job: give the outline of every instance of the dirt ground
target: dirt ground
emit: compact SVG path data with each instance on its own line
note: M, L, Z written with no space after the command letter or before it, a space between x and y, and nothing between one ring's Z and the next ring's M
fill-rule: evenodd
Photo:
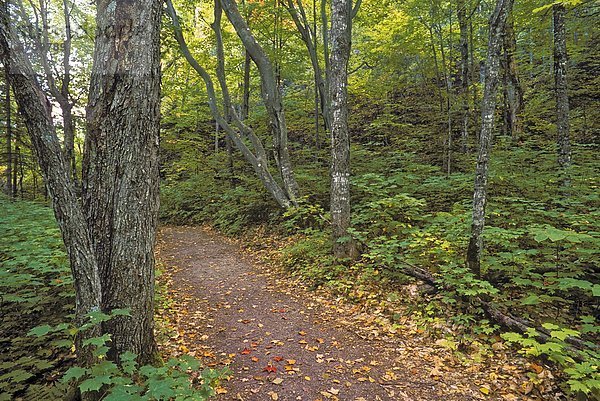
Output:
M367 320L351 307L306 289L278 270L255 262L235 243L204 228L196 227L162 227L159 237L159 258L167 273L169 297L175 300L168 318L176 331L169 342L170 354L187 353L201 358L207 366L218 368L228 366L233 376L219 388L218 400L266 401L271 400L294 401L340 400L347 401L410 400L524 400L543 399L535 396L524 377L527 367L518 362L501 359L493 363L475 363L459 358L452 352L414 334L401 332L391 336L363 336Z

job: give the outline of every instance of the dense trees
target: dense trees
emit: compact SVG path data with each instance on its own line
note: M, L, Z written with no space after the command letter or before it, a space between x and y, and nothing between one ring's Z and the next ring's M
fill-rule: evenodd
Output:
M560 353L597 335L597 257L597 201L593 172L597 169L599 45L597 5L584 1L555 2L499 0L493 4L479 1L313 0L220 0L204 3L167 0L161 55L158 48L161 5L156 1L121 3L99 2L95 20L75 0L5 4L2 63L7 72L2 90L2 171L8 194L35 197L31 189L41 169L65 237L78 290L79 320L92 309L130 308L133 315L106 322L100 330L113 334L112 359L124 350L134 350L147 362L155 352L152 328L153 247L158 209L158 179L162 178L163 219L179 223L209 222L225 230L241 232L254 223L268 224L271 230L295 235L291 269L311 263L305 271L320 283L355 274L362 280L399 283L411 276L435 285L447 302L461 304L469 318L495 321L537 341L561 344ZM93 66L90 75L91 39L92 20L97 26ZM158 154L159 106L164 117L160 160ZM567 330L557 339L546 326L549 322ZM563 362L572 368L591 355L579 350L578 359ZM162 105L159 98L159 57L163 65ZM87 99L86 136L79 131ZM34 148L39 167L28 160L29 146ZM552 347L538 352L558 361ZM32 143L21 134L26 125ZM493 322L485 330L498 330ZM81 153L75 144L85 143Z

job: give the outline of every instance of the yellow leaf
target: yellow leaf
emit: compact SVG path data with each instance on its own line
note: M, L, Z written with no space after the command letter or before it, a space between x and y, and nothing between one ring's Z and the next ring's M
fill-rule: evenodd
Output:
M488 395L490 394L490 389L486 387L480 387L480 390L483 394Z

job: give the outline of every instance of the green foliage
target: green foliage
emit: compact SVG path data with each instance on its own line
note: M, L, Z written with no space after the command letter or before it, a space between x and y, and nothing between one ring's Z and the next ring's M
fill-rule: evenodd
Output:
M221 379L229 374L228 370L200 369L201 362L188 355L170 359L165 363L159 366L148 365L138 366L137 355L131 352L126 352L120 355L118 364L107 359L111 338L110 333L95 337L87 338L82 342L82 347L90 347L96 361L89 367L72 366L63 375L62 384L77 384L82 393L89 392L101 392L103 400L144 400L149 401L172 400L205 400L215 395L215 389ZM90 328L119 316L129 316L129 311L125 309L114 309L110 313L92 312L88 314L86 323L78 327L65 323L54 326L45 325L34 327L27 335L43 338L52 333L62 332L74 342L77 335L85 334ZM27 380L25 375L13 375L12 380Z
M536 357L544 356L560 365L567 376L567 383L574 394L581 393L588 395L600 395L600 354L597 349L587 349L583 351L576 350L565 341L570 337L580 337L582 332L550 323L544 323L543 327L550 337L549 341L543 342L539 341L539 333L534 330L530 330L523 335L518 333L509 332L501 335L506 341L520 346L522 353Z
M38 384L45 384L44 376L64 372L64 361L69 355L73 343L69 335L60 330L53 330L73 309L73 290L68 261L64 251L60 234L53 217L51 209L40 204L29 202L13 202L0 195L0 280L0 314L2 318L0 325L0 375L0 397L14 398L18 394L27 396L39 390ZM55 388L46 395L50 398L60 398L60 390ZM32 337L25 335L28 331L39 336Z
M85 345L94 345L96 352L97 362L89 368L84 368L76 366L70 368L61 379L65 383L77 383L82 393L101 391L103 400L143 400L147 401L174 400L180 401L189 400L206 400L215 395L215 389L221 379L229 373L225 370L219 371L207 368L200 371L200 362L193 357L185 355L179 358L171 358L163 366L154 366L150 365L138 366L135 353L128 352L120 355L120 365L106 359L106 354L110 341L109 335L95 338L88 339Z

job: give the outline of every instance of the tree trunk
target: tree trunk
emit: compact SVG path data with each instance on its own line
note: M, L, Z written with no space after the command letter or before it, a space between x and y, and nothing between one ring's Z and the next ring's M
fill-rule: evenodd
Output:
M509 16L506 27L506 33L504 39L504 55L502 65L503 66L504 94L505 103L504 108L504 125L507 135L511 136L514 141L519 139L522 129L520 119L520 115L523 105L523 92L518 75L516 60L515 56L516 48L516 40L514 30L514 24L512 16Z
M52 121L51 104L35 78L33 68L23 53L19 40L13 35L9 24L10 18L5 0L0 2L0 61L9 68L8 80L12 86L15 99L24 118L25 123L51 199L55 215L69 256L75 289L76 319L78 324L83 324L87 314L100 309L101 289L94 249L83 211L77 199L75 187L69 175L66 160L63 153ZM92 360L91 354L80 347L78 341L78 353L79 363L86 367ZM98 328L94 328L81 334L85 337L92 337L99 334Z
M222 7L245 47L258 68L261 78L261 90L265 106L267 110L274 139L274 146L275 158L288 198L295 204L298 198L299 190L291 164L288 145L288 134L283 105L273 66L264 50L253 36L246 22L241 15L234 0L221 0Z
M564 4L557 3L552 6L553 15L554 55L554 67L555 89L556 105L557 127L558 161L559 166L565 175L563 179L563 183L568 185L569 181L568 174L566 170L571 164L570 128L569 113L569 102L567 90L567 57L565 19L566 8Z
M115 361L122 352L129 351L136 353L140 363L155 362L157 351L153 330L154 270L154 247L158 213L160 85L160 21L163 3L158 0L142 0L135 2L102 0L97 3L97 31L87 113L87 131L83 173L83 198L88 224L96 253L102 285L102 311L118 308L130 309L131 317L120 317L103 323L103 332L112 334L110 356Z
M484 93L481 108L481 128L479 140L479 149L475 175L472 218L471 235L466 258L467 265L476 276L481 277L481 255L483 247L483 232L485 221L485 210L487 199L488 172L495 117L496 93L498 87L500 56L507 17L512 10L513 0L497 0L495 9L489 21L489 34L487 56L485 67L485 74Z
M12 178L12 132L11 109L11 101L9 75L9 70L8 65L4 65L5 75L5 112L6 134L6 165L5 178L6 176L5 192L8 196L13 197Z
M250 92L251 63L251 58L248 52L245 50L244 71L243 90L242 109L241 118L243 121L247 120L249 114Z
M329 97L327 93L327 82L320 65L317 50L316 33L316 29L311 27L303 5L301 0L297 0L297 9L294 4L294 0L287 0L286 6L296 26L307 49L313 70L315 85L318 92L318 100L323 118L323 122L326 130L330 132L331 126L330 115L330 106Z
M333 247L334 256L342 258L353 257L355 252L353 242L347 238L351 220L350 189L350 142L348 126L348 106L347 101L348 67L351 45L351 19L352 5L351 0L331 0L331 43L329 93L331 100L331 150L332 154L331 169L331 204Z
M205 82L211 113L246 159L251 165L259 178L267 190L282 208L289 208L293 204L285 192L279 185L270 173L265 151L260 140L253 132L253 131L240 120L235 113L231 114L235 127L233 126L223 118L219 111L213 82L211 77L206 71L191 54L184 38L177 14L171 1L166 0L166 9L172 21L174 30L174 34L182 53L188 62L203 80ZM222 86L221 88L224 96L228 97L229 93L224 76L220 76L219 81ZM242 135L249 139L254 149L254 153L247 147L242 137ZM217 35L217 47L221 48L223 44L219 42L220 35ZM218 68L218 73L221 74L225 69Z
M464 0L459 0L457 3L457 17L459 25L459 32L460 68L461 90L462 115L461 128L461 150L464 154L468 152L468 145L469 137L468 133L470 116L469 109L469 87L470 83L469 76L469 38L468 23L466 15L466 6Z

